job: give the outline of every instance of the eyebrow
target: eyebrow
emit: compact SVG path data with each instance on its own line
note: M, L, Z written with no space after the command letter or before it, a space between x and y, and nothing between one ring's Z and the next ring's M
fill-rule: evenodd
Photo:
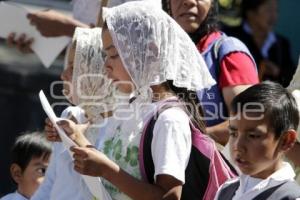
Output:
M103 50L108 51L112 48L116 48L115 47L112 43L111 45L107 47Z

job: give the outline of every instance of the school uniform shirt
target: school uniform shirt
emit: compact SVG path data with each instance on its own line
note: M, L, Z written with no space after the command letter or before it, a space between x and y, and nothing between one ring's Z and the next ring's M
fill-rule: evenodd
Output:
M294 181L295 174L293 169L291 165L287 162L283 162L282 167L267 178L265 179L260 179L251 177L243 174L238 178L225 182L218 191L216 195L215 200L219 200L219 194L223 187L225 187L229 185L238 181L240 181L240 185L232 199L233 200L238 200L243 199L245 200L252 199L264 191L272 187L279 185L284 182L289 181Z
M28 200L28 199L16 191L16 192L8 194L0 199L1 200Z
M183 183L185 182L185 169L188 162L192 144L191 143L191 132L189 124L189 119L186 113L179 108L169 108L160 114L154 126L152 144L151 143L152 156L155 170L154 181L159 174L166 174L172 176ZM138 110L130 109L126 113L125 109L115 117L107 127L100 149L106 156L118 164L125 171L138 179L142 179L140 170L138 156L141 137L142 133L147 122L153 115L156 106L158 106L161 102L152 103L150 106L139 105L135 101L129 106L137 106ZM103 179L103 183L113 200L125 200L130 199L128 196L121 192L113 185L109 182ZM143 114L136 115L133 113L138 112Z

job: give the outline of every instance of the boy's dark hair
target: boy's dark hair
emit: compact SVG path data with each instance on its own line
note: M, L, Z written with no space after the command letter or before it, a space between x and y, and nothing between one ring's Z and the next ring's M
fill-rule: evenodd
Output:
M296 101L292 95L287 89L283 88L280 84L269 81L266 81L259 84L250 87L238 95L234 98L231 104L231 113L236 114L239 112L243 112L243 108L248 104L247 109L257 109L264 108L264 117L267 121L268 125L272 128L275 133L275 138L277 139L286 131L290 129L298 130L297 129L299 121L299 113Z
M51 143L47 141L44 134L39 132L34 132L32 133L26 133L22 135L18 136L12 148L11 153L11 163L14 163L18 165L23 170L25 170L29 163L33 158L41 158L46 159L50 156L51 152Z
M244 20L246 19L247 12L251 11L255 11L256 10L263 4L267 1L269 0L242 0L240 10L241 15Z
M198 43L199 40L204 36L212 32L217 31L218 31L220 27L219 28L218 9L218 5L217 0L211 0L211 6L206 17L196 32L192 33L188 33L191 38L194 42L194 43ZM162 0L162 6L163 10L169 14L171 17L172 15L170 1L171 0Z

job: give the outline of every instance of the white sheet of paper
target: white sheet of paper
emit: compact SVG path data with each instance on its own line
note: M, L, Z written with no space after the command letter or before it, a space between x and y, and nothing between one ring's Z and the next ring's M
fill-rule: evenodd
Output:
M29 12L19 4L10 2L8 3L4 2L0 2L0 38L6 38L10 33L15 32L18 36L23 33L29 38L34 38L34 42L32 45L32 49L37 55L40 59L44 66L48 68L52 64L56 58L60 53L68 44L70 42L70 38L65 36L61 37L44 37L38 32L34 26L30 25L30 23L26 16Z
M60 137L61 138L64 145L68 151L71 146L77 146L66 134L63 129L59 127L59 126L55 123L61 119L57 118L42 89L39 93L39 97L43 108L49 118L57 130ZM94 177L83 175L82 176L87 186L92 194L99 200L111 200L111 198L104 187L99 177Z

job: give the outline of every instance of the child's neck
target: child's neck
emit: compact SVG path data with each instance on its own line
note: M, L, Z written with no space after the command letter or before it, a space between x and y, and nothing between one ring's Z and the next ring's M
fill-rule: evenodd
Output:
M28 199L30 199L30 195L28 194L27 193L23 188L22 186L18 186L17 191L19 194Z
M283 161L282 160L275 162L273 165L266 169L261 172L254 175L249 175L250 177L255 178L262 179L266 179L271 176L271 175L277 171L282 167L283 163Z

